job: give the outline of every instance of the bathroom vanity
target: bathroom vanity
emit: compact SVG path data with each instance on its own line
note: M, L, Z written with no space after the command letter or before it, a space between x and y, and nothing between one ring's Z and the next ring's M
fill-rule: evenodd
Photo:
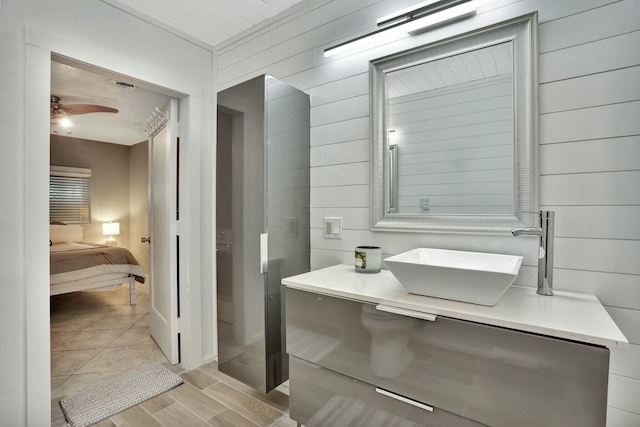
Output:
M339 265L284 279L282 283L287 287L287 351L290 356L290 418L307 427L354 425L371 427L382 426L602 426L606 424L609 348L628 347L628 342L595 296L559 291L552 297L539 296L533 288L511 286L497 304L491 307L408 294L387 270L377 274L358 274L351 265Z

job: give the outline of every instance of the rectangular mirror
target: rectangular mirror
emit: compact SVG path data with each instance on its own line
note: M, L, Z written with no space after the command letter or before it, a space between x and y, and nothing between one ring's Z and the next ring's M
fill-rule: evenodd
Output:
M372 104L373 153L372 162L372 230L505 231L515 227L534 224L537 208L536 115L536 14L372 61L370 65Z

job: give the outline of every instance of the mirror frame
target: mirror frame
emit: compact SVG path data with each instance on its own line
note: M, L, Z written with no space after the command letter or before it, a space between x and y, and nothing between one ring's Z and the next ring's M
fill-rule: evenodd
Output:
M371 119L372 144L371 175L371 230L376 231L418 231L504 233L515 227L534 226L538 207L538 165L537 152L538 120L537 91L537 12L504 22L370 61ZM389 146L387 139L385 75L389 72L498 44L505 42L513 42L514 126L514 215L480 214L423 215L386 213L386 200L390 196L385 185L391 178L387 167Z

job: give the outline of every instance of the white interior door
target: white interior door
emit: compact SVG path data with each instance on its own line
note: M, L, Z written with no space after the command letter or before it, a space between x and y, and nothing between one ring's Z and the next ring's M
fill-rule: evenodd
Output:
M174 364L179 363L178 316L178 281L177 202L177 174L178 170L177 149L177 101L173 99L165 109L169 119L164 128L149 140L149 181L150 185L149 198L149 224L151 241L150 254L150 305L149 309L150 333L170 363Z

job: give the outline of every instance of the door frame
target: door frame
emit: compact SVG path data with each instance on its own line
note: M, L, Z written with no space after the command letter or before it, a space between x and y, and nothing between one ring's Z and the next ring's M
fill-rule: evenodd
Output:
M182 364L185 369L192 369L202 364L202 319L201 294L207 291L201 282L200 240L200 186L203 104L201 99L202 89L186 78L177 74L161 78L134 61L94 46L83 45L32 27L27 27L25 36L26 64L26 92L24 133L26 141L25 164L25 257L24 269L25 279L25 293L26 391L27 419L29 425L49 425L51 412L36 409L51 407L49 289L49 253L45 244L48 233L49 137L49 100L52 54L57 55L142 81L163 89L170 96L178 98L181 117L180 135L180 155L181 168L180 191L182 203L180 227L181 240L180 275L181 336Z

